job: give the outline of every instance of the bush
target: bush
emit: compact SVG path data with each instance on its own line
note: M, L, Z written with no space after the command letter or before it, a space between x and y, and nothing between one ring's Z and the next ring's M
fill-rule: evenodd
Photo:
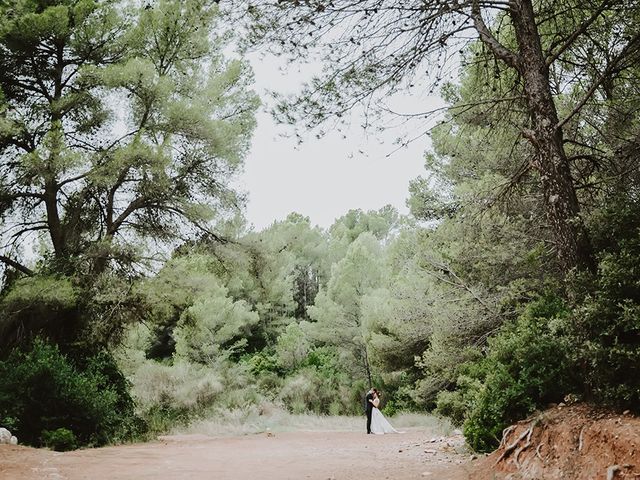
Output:
M466 418L467 414L471 409L476 398L483 384L477 379L462 374L457 381L458 389L453 391L442 390L437 397L435 413L448 417L456 427L462 426Z
M545 406L549 403L561 401L565 394L575 389L576 381L569 355L570 344L561 329L566 325L567 313L560 298L548 297L530 303L516 322L505 326L496 337L490 340L488 353L483 361L466 365L466 375L480 383L467 379L461 380L462 393L456 400L469 405L464 426L465 437L472 448L478 451L490 451L498 445L502 430L508 425L527 416L537 409Z
M53 431L44 430L42 433L42 444L47 447L56 451L67 451L76 449L78 446L76 437L72 431L65 428L59 428Z
M327 380L314 367L307 367L300 370L296 374L286 378L282 389L279 394L279 397L289 409L292 413L299 414L311 411L317 413L328 414L330 407L335 412L340 412L340 406L331 404L336 400L334 388L328 384Z
M82 367L76 367L68 357L62 354L57 346L48 344L41 340L35 340L29 351L13 350L6 360L0 362L0 384L3 388L0 392L0 418L12 418L16 434L26 444L41 446L44 440L64 436L58 429L67 429L77 438L73 445L102 445L131 435L142 426L133 414L133 403L126 390L112 381L118 370L107 353L100 353L86 359Z
M210 368L183 361L176 362L171 365L150 360L146 360L134 371L132 392L137 403L139 413L146 421L152 433L165 433L176 425L185 425L193 418L206 409L212 406L224 390L223 380L219 374Z
M573 341L577 348L573 351L574 360L584 380L584 394L589 399L615 407L640 412L640 309L640 198L636 189L608 199L589 218L592 241L597 252L598 268L596 276L584 275L578 276L572 285L583 297L575 309L571 332Z
M621 252L605 254L599 263L599 271L595 284L594 293L587 295L574 312L571 333L573 343L577 346L572 352L572 357L584 380L583 391L585 397L593 401L622 409L629 409L636 412L640 411L640 318L640 243L634 248L624 248Z

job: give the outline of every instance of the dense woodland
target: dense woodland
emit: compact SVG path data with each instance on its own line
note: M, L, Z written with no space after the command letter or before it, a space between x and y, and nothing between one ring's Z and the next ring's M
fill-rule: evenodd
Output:
M554 402L582 400L614 408L637 410L640 403L640 11L637 1L372 1L338 0L217 2L206 0L135 2L100 0L15 0L0 4L0 402L0 425L10 427L23 442L63 449L141 438L210 415L243 417L274 406L296 413L361 414L362 393L373 383L384 391L385 412L435 411L463 427L469 446L482 452L495 448L504 426ZM267 49L296 61L324 57L328 67L296 96L280 98L274 116L319 135L365 113L367 129L384 129L398 115L385 104L387 96L423 90L439 93L447 102L447 110L402 116L432 138L423 176L411 182L407 200L411 213L405 217L389 206L376 211L350 210L324 231L299 212L258 232L242 217L246 192L233 191L233 179L241 172L260 103L247 62L223 57L230 45Z

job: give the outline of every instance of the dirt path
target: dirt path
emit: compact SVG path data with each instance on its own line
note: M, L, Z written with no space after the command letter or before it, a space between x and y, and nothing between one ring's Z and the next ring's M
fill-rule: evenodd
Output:
M428 432L412 430L402 434L378 436L351 432L295 432L253 435L240 437L215 438L198 435L164 437L159 442L59 453L22 447L0 446L0 478L16 480L146 480L202 480L206 479L315 480L361 480L369 472L377 479L407 480L412 479L464 480L473 478L468 454L456 453L460 450L460 439L455 437L433 440Z

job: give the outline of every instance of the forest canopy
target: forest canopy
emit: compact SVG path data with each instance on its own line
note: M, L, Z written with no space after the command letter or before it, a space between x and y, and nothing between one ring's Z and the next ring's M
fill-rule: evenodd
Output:
M4 265L0 301L0 420L33 445L97 445L165 430L211 414L258 415L270 404L294 413L360 414L362 393L373 383L385 391L385 411L437 411L461 426L474 450L494 449L504 426L550 404L575 398L609 407L637 410L640 399L640 300L639 15L634 2L529 1L491 2L308 1L270 2L160 1L142 6L132 2L70 0L51 2L5 2L0 9L0 262ZM230 44L242 41L245 47L260 45L302 61L322 51L327 67L296 96L282 98L275 115L304 129L326 128L364 104L371 126L385 129L385 95L436 89L448 104L435 127L427 128L433 145L425 157L425 175L410 182L406 216L390 206L371 211L352 209L323 230L301 212L256 231L243 218L243 194L232 187L249 147L259 102L247 62L223 57ZM249 29L243 40L229 34L229 25ZM411 120L427 122L435 113L425 111Z

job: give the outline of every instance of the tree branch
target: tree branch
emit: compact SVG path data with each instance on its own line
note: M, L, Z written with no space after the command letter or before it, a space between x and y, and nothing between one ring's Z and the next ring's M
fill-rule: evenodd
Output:
M485 23L482 17L480 7L478 0L473 0L472 5L471 16L473 20L475 28L479 35L482 42L489 47L489 48L496 57L515 69L520 73L522 62L520 56L499 42L491 32Z
M581 111L584 106L593 95L598 88L617 67L620 62L626 57L630 50L640 42L640 33L636 33L618 55L615 56L603 72L591 86L582 99L570 113L558 124L558 128L562 128L568 121Z
M34 276L34 271L14 260L10 258L0 254L0 261L29 276Z
M595 21L609 5L611 0L605 0L597 10L586 20L580 25L580 27L571 34L564 43L555 53L551 53L555 45L550 48L549 55L546 61L547 68L560 57L559 56L571 46L579 36L586 32L586 31Z

